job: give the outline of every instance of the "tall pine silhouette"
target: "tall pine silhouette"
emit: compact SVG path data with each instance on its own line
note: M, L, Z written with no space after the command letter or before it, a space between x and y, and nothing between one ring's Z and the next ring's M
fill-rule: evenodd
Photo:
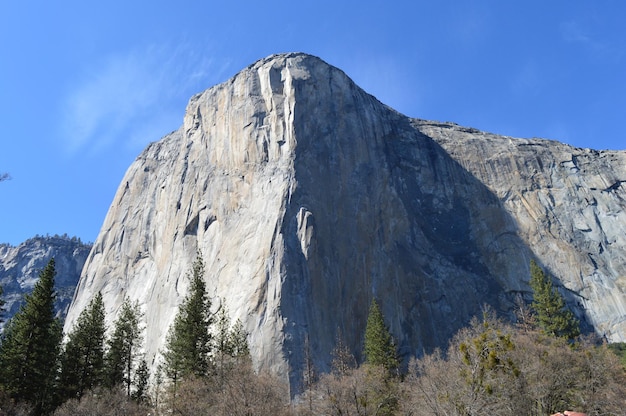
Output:
M377 302L374 298L370 306L366 327L364 351L365 355L365 362L370 365L378 366L382 366L391 374L397 370L399 365L396 348L391 333L385 324L383 315Z
M99 291L78 318L74 327L70 333L62 355L62 363L60 377L60 386L62 399L79 398L87 391L102 384L103 380L105 335L105 313L102 295Z
M170 328L166 341L165 350L163 354L165 375L176 385L179 379L189 375L204 376L208 374L210 365L209 353L212 339L210 329L213 321L213 317L210 310L211 302L206 290L204 279L204 263L199 253L193 265L190 277L191 281L189 291L180 307L173 324Z
M530 266L531 272L530 285L533 291L533 298L532 307L536 314L538 326L546 333L552 336L561 337L572 339L576 337L580 334L579 324L572 312L568 309L562 296L553 285L550 278L537 264L534 260L531 260Z
M139 363L140 357L140 353L143 341L141 321L142 315L137 302L132 303L129 298L125 298L117 318L114 324L113 332L107 344L108 349L105 355L105 372L104 385L110 387L115 387L122 384L126 390L127 396L131 396L131 387L134 381L134 372Z
M54 384L58 366L59 349L62 336L61 322L55 317L54 310L55 294L54 290L55 262L52 258L47 265L39 274L39 279L35 285L31 294L25 296L25 302L20 309L6 325L0 349L0 383L7 393L16 401L29 403L33 408L35 414L43 414L52 411L54 396Z
M2 297L3 297L3 289L1 285L0 288L0 323L4 321L3 320L2 316L4 312L4 301Z

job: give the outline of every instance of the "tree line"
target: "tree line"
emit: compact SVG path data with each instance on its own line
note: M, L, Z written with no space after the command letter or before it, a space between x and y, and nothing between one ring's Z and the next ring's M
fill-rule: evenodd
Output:
M85 395L102 397L119 402L125 407L140 409L151 404L149 366L143 354L143 315L137 303L125 297L108 338L105 322L105 308L101 293L97 293L80 315L63 343L62 325L54 313L55 294L54 290L55 262L53 258L41 272L31 294L26 295L24 305L7 323L1 338L0 349L0 415L9 414L45 415L50 414L77 414L72 410L66 410L81 402ZM165 348L162 352L163 362L154 378L160 383L165 378L174 398L181 379L223 376L237 362L248 360L247 335L240 320L231 325L224 301L213 313L211 301L206 292L203 260L198 256L189 275L191 288L182 303L167 337Z
M163 414L186 415L212 414L231 415L441 415L476 416L499 414L545 415L569 409L583 411L590 415L619 415L626 406L626 380L623 366L609 347L590 337L580 336L579 324L548 276L535 262L531 262L532 304L518 303L517 323L505 323L488 307L450 341L448 347L409 361L402 370L395 343L376 298L371 301L364 335L363 362L359 364L339 334L332 352L331 372L319 375L306 352L301 393L291 401L287 384L273 375L253 370L245 329L241 322L231 323L223 299L216 309L206 291L203 259L198 255L188 275L189 289L169 330L156 374L150 374L143 352L143 317L138 304L125 298L108 337L102 296L98 292L81 314L63 344L60 322L53 315L54 260L41 272L39 281L21 309L7 324L0 346L0 415L118 415Z

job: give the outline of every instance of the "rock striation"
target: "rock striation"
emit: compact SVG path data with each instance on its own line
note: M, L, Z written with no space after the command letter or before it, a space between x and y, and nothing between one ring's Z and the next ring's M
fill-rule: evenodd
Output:
M40 271L45 268L51 258L55 259L56 270L55 287L57 295L56 309L61 320L65 317L79 280L81 272L92 245L82 243L79 239L65 236L42 237L38 236L30 239L16 246L5 244L0 244L0 285L3 289L4 311L0 325L0 332L4 328L4 324L19 310L25 295L31 293L34 285L38 279Z
M534 139L516 139L485 133L448 124L417 121L413 122L419 130L433 138L457 161L496 195L516 223L517 233L533 253L558 280L564 295L568 298L570 307L577 307L581 315L598 334L613 342L626 341L626 156L625 151L601 151L577 148L553 141Z
M147 147L127 171L88 258L64 327L68 330L95 293L102 292L110 323L126 295L141 304L146 320L146 352L156 367L165 336L188 287L187 274L199 249L205 261L207 286L215 302L224 299L233 319L241 319L247 329L255 366L284 375L295 391L299 390L306 344L318 370L326 370L338 335L359 357L370 299L376 297L405 358L442 345L487 303L501 313L511 315L516 295L529 296L529 260L534 257L552 273L580 320L612 341L626 340L625 249L626 153L573 148L556 142L508 138L448 124L411 119L387 107L355 85L346 74L315 57L297 53L271 56L252 65L227 81L191 98L181 128Z

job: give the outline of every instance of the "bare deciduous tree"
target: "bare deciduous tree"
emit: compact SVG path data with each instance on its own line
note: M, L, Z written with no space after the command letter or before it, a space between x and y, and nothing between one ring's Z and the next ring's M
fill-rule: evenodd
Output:
M163 406L166 413L183 416L190 416L204 414L243 416L252 414L281 416L290 414L289 399L289 393L286 384L275 377L264 373L256 374L253 370L249 361L241 361L231 368L221 380L216 377L189 377L177 383L176 394L169 394L165 399Z
M137 402L128 397L124 389L115 387L111 389L105 388L99 388L87 392L79 399L71 399L67 401L54 412L54 416L89 416L93 415L110 416L124 415L131 416L143 416L150 413L151 409L147 406Z
M23 402L17 402L10 397L6 392L0 389L0 416L27 416L31 415L33 410L32 406L27 403Z
M309 409L309 397L304 397L306 404L306 409L302 406L298 409L299 414L349 415L367 416L372 415L388 415L395 414L400 400L400 392L399 381L395 378L389 377L388 370L381 366L373 366L365 365L359 368L349 369L342 373L334 372L322 375L319 381L311 392L305 394L312 394L312 405Z
M535 416L550 414L567 409L573 409L584 412L588 415L614 415L621 414L626 405L626 386L623 369L619 364L617 357L605 346L598 346L596 342L583 340L578 344L572 344L563 339L548 336L538 330L520 330L488 317L483 322L475 321L470 328L462 329L452 341L445 357L438 352L410 362L408 374L403 385L402 413L409 415L451 415L478 416L498 414L521 414Z

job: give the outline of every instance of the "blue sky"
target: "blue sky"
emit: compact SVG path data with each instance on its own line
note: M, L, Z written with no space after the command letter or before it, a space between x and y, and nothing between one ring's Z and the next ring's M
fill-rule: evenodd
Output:
M95 240L115 192L128 166L147 144L180 127L189 96L225 80L253 62L272 53L298 51L314 54L345 71L355 82L378 99L409 116L455 123L513 137L541 137L597 149L626 149L622 123L626 117L626 4L623 0L583 1L390 1L192 1L68 1L0 0L0 172L8 172L13 179L0 183L0 241L16 245L37 234L68 234L89 241Z

